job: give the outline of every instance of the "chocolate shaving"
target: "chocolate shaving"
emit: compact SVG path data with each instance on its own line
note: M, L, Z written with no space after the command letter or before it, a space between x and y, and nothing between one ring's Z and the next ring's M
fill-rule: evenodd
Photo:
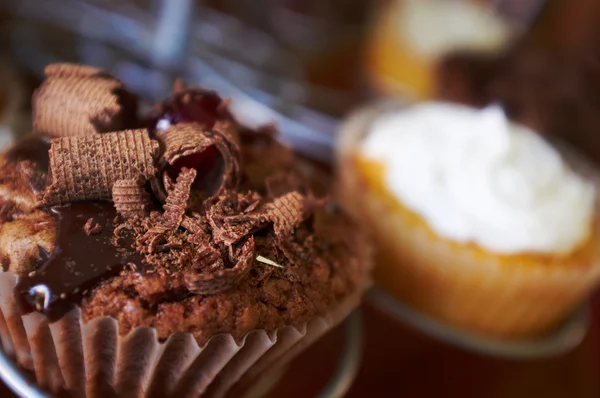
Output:
M181 225L184 229L188 230L191 234L205 234L209 233L210 229L206 218L196 213L191 216L184 215Z
M304 203L304 196L295 191L284 195L276 199L271 203L265 205L266 218L273 223L274 233L281 238L290 235L294 230L305 218L307 214Z
M234 244L250 234L259 230L272 223L275 234L279 239L283 239L292 234L297 227L309 216L317 205L323 203L310 195L306 197L295 190L279 197L257 209L261 198L255 194L252 195L253 201L247 196L240 195L236 197L232 195L220 197L218 202L211 207L207 213L207 218L212 228L214 241L228 245Z
M244 244L235 254L236 260L235 266L231 268L223 268L206 272L195 273L187 272L184 277L187 287L190 292L201 295L212 295L224 292L236 286L248 277L254 261L254 239L250 238ZM214 268L221 267L221 261L217 260L209 267ZM206 266L206 262L202 265Z
M149 138L146 130L131 130L122 132L76 137L69 137L53 139L51 143L50 158L50 166L52 181L43 196L44 205L53 205L85 200L95 200L110 199L112 195L112 189L116 181L123 180L149 179L157 173L154 165L158 152L158 144Z
M145 233L137 243L139 248L144 252L149 253L155 253L159 247L161 241L171 232L179 228L183 220L186 211L192 184L196 176L196 170L192 169L183 169L177 180L174 188L169 195L164 206L165 212L154 226Z
M201 125L193 123L176 124L157 136L164 148L164 152L160 163L161 181L154 181L152 185L154 192L161 201L165 200L173 180L183 167L192 167L198 169L198 177L194 187L195 202L200 202L205 199L217 196L226 190L233 188L238 184L240 176L240 156L238 144L234 140L234 136L229 127L229 123L218 123L213 130L205 130Z
M209 209L206 216L213 231L213 238L216 243L223 243L227 245L231 245L239 241L250 233L264 226L268 223L261 212L256 210L261 201L260 196L254 192L247 195L236 194L226 195L219 198L217 202Z
M160 244L166 237L169 232L172 232L172 229L168 227L161 223L158 223L144 234L136 243L139 251L143 253L153 253L157 252Z
M197 174L196 170L192 169L183 169L179 175L173 190L169 195L164 206L165 212L163 216L163 222L168 228L175 229L180 226L187 208L188 201L190 197L191 188Z
M133 95L127 92L123 83L115 79L101 70L93 67L67 64L52 64L45 69L47 78L34 94L32 103L33 107L33 122L34 128L37 132L53 136L80 136L126 129L137 112L137 101Z
M149 213L152 204L150 196L145 187L145 182L142 180L128 179L126 180L119 180L115 182L112 192L112 198L116 209L119 214L125 218L144 217Z
M244 238L252 232L257 230L266 225L265 221L258 214L253 216L246 216L214 217L210 218L210 223L213 228L213 238L216 243L223 243L227 245L232 245Z
M98 223L94 223L94 218L89 218L84 226L85 231L88 236L100 234L103 230L102 226Z
M218 270L224 268L225 264L223 260L222 253L217 249L210 244L209 239L208 239L201 243L205 244L199 245L202 249L199 249L193 261L193 267L196 271L203 272Z

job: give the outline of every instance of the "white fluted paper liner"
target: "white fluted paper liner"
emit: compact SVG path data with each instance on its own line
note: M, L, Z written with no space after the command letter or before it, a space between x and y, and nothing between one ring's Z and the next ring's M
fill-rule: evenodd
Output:
M13 273L0 273L0 338L6 353L14 356L20 365L34 373L39 385L54 393L67 389L74 397L158 397L173 396L178 398L195 397L223 397L235 386L235 391L241 391L261 375L286 363L342 320L358 305L369 281L356 288L356 292L339 303L325 316L313 318L300 328L285 326L270 334L262 330L251 331L238 346L230 334L215 335L204 347L199 347L190 333L174 333L165 343L159 343L154 328L138 328L124 336L119 336L117 320L103 316L83 324L79 308L71 311L60 320L51 324L39 313L20 316L13 294L17 279Z

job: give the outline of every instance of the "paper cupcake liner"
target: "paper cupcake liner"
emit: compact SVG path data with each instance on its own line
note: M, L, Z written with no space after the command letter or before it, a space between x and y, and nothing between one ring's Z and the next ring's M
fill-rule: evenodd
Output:
M546 265L517 259L507 264L500 256L480 255L472 250L439 238L425 227L416 224L411 220L409 211L400 212L378 195L367 195L368 189L357 173L354 156L356 146L367 132L371 120L387 109L398 109L398 104L391 103L361 111L347 123L341 134L338 158L340 163L339 194L345 199L344 206L348 211L373 229L379 252L375 272L375 279L382 287L414 307L460 328L488 336L510 339L534 338L546 332L562 320L591 293L600 281L600 261L579 266ZM600 260L600 246L595 253Z
M358 305L368 283L358 287L355 292L337 304L327 315L316 317L300 327L284 326L271 333L261 330L255 330L247 334L239 345L230 334L215 335L204 347L200 347L190 333L175 333L164 342L159 342L154 328L137 328L126 335L119 335L117 320L109 317L98 317L84 324L79 308L71 311L58 321L50 324L43 315L36 313L20 316L12 291L17 281L16 274L0 272L0 336L5 352L13 355L22 367L33 372L39 385L54 393L66 390L74 397L154 397L175 396L179 398L192 397L222 397L235 387L235 391L243 391L261 376L286 363L342 320Z

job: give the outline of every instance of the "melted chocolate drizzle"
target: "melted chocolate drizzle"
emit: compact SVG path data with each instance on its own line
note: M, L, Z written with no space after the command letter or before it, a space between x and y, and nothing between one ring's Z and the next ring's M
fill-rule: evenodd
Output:
M50 210L59 219L56 248L53 254L40 250L42 266L30 276L20 277L14 292L21 309L25 313L36 311L44 313L52 322L59 319L78 304L89 289L94 288L101 281L117 274L125 268L130 267L140 270L143 265L143 256L132 249L133 238L125 236L119 239L118 245L114 244L113 221L117 213L111 202L82 202L63 207L57 207ZM90 217L102 227L102 231L94 235L87 235L84 226Z

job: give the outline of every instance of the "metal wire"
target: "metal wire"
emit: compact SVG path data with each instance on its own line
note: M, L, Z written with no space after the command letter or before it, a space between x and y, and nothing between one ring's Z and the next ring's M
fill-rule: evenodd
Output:
M401 302L379 288L375 287L370 290L367 295L369 301L377 307L398 320L436 339L466 350L494 357L513 359L533 359L556 356L569 351L578 346L583 340L589 328L589 308L585 307L579 308L561 325L551 333L536 340L518 341L504 341L487 338L454 328L423 313Z
M317 398L340 398L346 395L350 389L358 373L362 359L364 339L363 320L361 310L356 310L345 320L345 340L341 357L334 375L326 387L317 396Z
M34 383L27 380L23 370L0 349L0 377L9 388L18 396L22 398L50 398L50 396Z

